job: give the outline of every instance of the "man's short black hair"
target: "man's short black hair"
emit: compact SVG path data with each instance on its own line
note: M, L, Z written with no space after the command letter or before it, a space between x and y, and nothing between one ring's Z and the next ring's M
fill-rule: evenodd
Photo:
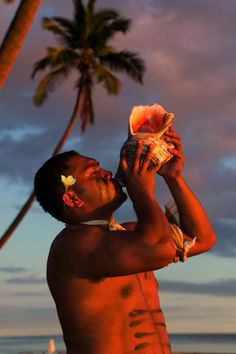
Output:
M47 160L37 172L35 175L34 184L34 190L37 200L44 210L60 221L66 222L64 213L65 209L65 205L62 198L65 188L61 180L61 175L65 175L72 174L71 166L70 168L69 164L69 160L79 154L75 151L71 150L54 156Z

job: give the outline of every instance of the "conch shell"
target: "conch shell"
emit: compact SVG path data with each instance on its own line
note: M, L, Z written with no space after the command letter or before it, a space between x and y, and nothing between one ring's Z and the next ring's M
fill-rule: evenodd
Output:
M127 161L129 165L131 164L135 155L137 141L142 139L144 143L141 158L143 158L146 154L150 144L154 144L154 149L150 164L151 167L157 164L157 163L162 165L169 161L173 155L167 149L175 146L166 142L162 136L172 123L174 117L174 113L169 113L159 104L157 103L149 106L134 106L131 113L129 120L128 138L121 148L121 153L125 153L127 157ZM121 167L119 167L115 177L124 185Z

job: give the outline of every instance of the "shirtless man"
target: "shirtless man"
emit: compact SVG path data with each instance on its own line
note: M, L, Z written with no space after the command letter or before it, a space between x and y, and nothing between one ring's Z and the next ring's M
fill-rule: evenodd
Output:
M155 178L156 172L164 178L178 207L184 240L190 240L197 235L197 242L188 252L188 257L207 251L212 247L215 241L215 236L204 210L185 182L182 173L184 158L179 135L170 128L165 135L166 140L174 144L176 148L171 150L174 157L163 167L148 168L153 148L151 146L142 163L140 157L142 146L140 142L137 146L136 156L132 166L128 166L125 156L120 157L127 190L137 216L137 223L125 223L123 230L110 231L106 225L112 218L112 214L127 198L121 187L113 177L111 172L102 169L97 161L72 151L57 155L46 162L37 173L35 179L35 191L37 199L45 210L58 219L64 222L66 226L53 241L48 258L47 277L49 287L55 302L68 354L130 354L134 353L147 354L169 354L171 351L163 313L160 308L158 293L158 286L153 271L171 264L176 256L181 256L175 246L170 225L154 196ZM70 185L61 182L61 175L66 177Z

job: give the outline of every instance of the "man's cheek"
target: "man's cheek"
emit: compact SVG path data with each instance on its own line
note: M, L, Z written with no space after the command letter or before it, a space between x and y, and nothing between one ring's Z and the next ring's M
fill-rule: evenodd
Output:
M103 193L104 195L103 190L103 186L101 182L101 180L96 180L96 187L98 198L100 201L100 202L103 201Z
M104 194L105 194L104 196L106 201L108 201L108 202L112 200L111 190L110 189L110 185L108 181L104 181Z

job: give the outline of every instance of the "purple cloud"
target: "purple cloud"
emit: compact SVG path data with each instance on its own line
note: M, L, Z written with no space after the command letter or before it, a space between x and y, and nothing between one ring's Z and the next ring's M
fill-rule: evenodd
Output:
M13 284L45 284L46 282L46 281L45 277L38 277L37 275L31 274L33 275L28 275L23 277L11 278L5 281L6 283Z
M160 286L161 291L169 292L174 293L184 293L204 295L219 296L224 296L226 297L235 296L236 292L236 279L230 279L228 280L221 280L212 282L204 283L196 283L192 282L176 281L160 280L158 281Z
M7 273L25 273L27 271L26 268L20 267L0 267L0 272Z

